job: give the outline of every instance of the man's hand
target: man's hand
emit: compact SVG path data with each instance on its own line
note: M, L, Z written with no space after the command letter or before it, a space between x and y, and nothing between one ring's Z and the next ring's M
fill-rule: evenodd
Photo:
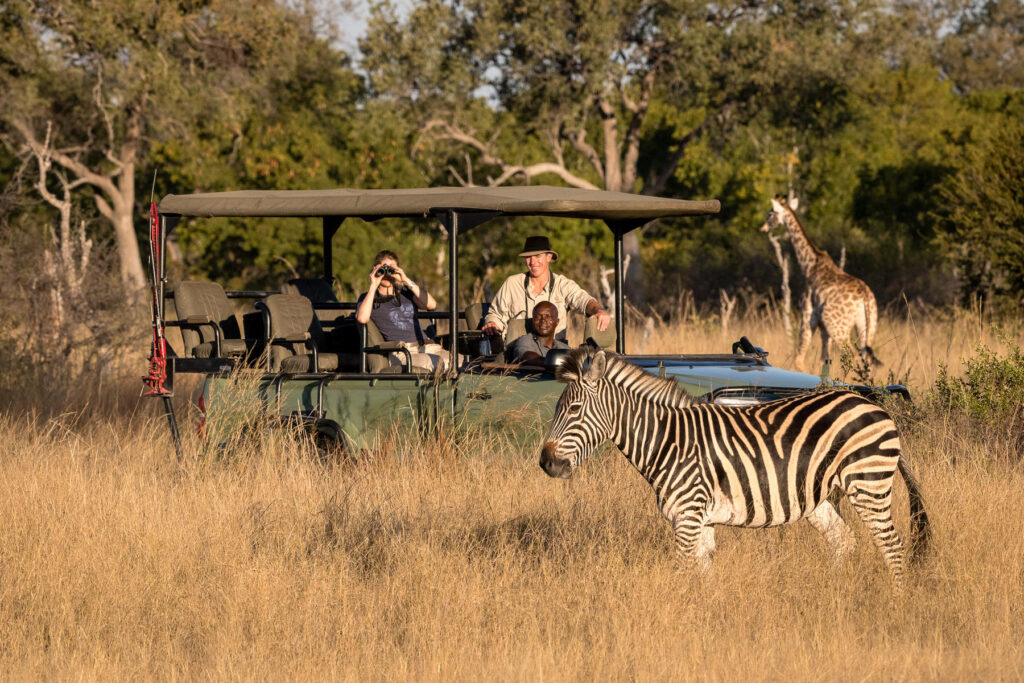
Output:
M592 317L596 317L598 330L603 331L607 329L610 323L610 314L603 309L599 309Z
M500 334L501 331L496 324L492 322L488 322L480 329L484 334L488 336L492 336Z
M598 332L603 332L608 329L608 326L611 322L611 315L605 310L599 307L598 311L590 317L597 317L597 328Z

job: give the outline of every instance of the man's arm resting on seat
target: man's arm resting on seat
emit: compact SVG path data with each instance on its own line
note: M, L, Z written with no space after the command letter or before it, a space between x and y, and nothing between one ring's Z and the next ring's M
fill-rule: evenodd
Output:
M585 314L589 317L597 316L598 331L604 331L608 326L610 322L610 314L606 311L600 305L595 299L591 299L587 304Z

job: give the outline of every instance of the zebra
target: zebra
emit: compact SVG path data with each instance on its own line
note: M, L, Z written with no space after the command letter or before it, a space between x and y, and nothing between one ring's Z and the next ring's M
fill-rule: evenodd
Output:
M905 551L891 517L894 473L899 468L909 492L911 523L910 559L924 554L931 533L918 482L901 452L899 435L891 418L882 408L858 394L839 390L804 394L752 406L734 407L694 401L670 378L658 378L608 352L585 347L569 354L556 373L559 381L566 383L541 452L540 466L551 477L567 478L603 441L611 440L654 489L661 514L672 524L679 564L710 569L714 548L714 525L760 528L808 519L826 538L838 558L853 546L853 534L826 497L834 487L844 492L868 530L890 572L896 591L902 587Z

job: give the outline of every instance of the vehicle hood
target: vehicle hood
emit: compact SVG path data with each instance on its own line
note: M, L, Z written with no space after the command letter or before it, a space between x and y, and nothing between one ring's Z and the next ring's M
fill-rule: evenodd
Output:
M810 390L818 386L822 381L819 376L756 363L729 364L720 362L684 361L674 361L648 362L630 359L655 376L673 377L686 392L696 397L725 387L752 387L770 389L801 390Z

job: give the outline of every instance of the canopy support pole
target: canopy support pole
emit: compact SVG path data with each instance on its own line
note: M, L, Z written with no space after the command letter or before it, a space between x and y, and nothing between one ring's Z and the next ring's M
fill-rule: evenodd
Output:
M648 219L627 219L623 220L605 220L614 237L615 306L616 353L625 354L625 319L626 315L625 306L624 286L625 270L623 240L625 234L646 224Z
M450 357L454 373L457 377L460 362L458 348L458 315L459 311L458 302L458 261L457 238L459 231L459 214L454 211L448 211L449 251L449 280L450 350ZM453 390L453 401L455 392Z
M342 222L344 221L344 217L340 216L325 216L323 219L323 267L324 279L328 282L333 284L333 239Z
M616 341L616 353L625 354L625 319L624 276L623 233L616 231L614 235L614 254L615 262L614 266L615 288L615 319Z

